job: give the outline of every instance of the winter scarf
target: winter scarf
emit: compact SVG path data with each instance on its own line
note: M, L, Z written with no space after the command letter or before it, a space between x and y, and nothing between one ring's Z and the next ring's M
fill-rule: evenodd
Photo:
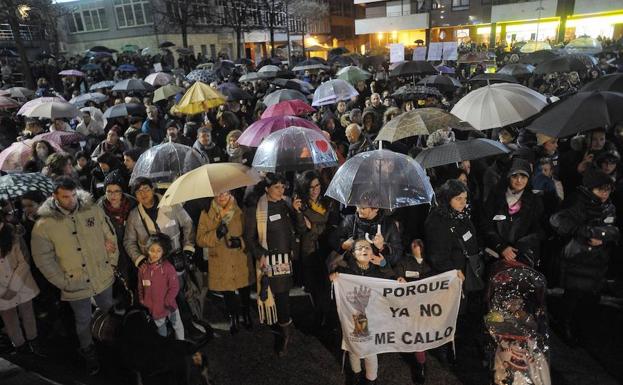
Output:
M262 278L264 274L258 263L256 266L256 272L257 292L260 293L264 290L266 293L265 301L261 299L262 296L258 295L257 300L260 323L264 323L270 325L277 323L277 310L275 300L269 285ZM264 249L268 250L267 239L268 202L267 196L264 194L258 200L256 211L256 219L259 242Z
M454 209L448 205L449 206L441 207L441 213L446 217L452 220L457 220L461 221L470 218L470 214L467 205L463 211L459 212Z
M235 212L234 209L234 204L235 200L231 196L228 202L225 207L221 207L220 205L216 203L216 199L213 199L211 205L214 210L223 223L228 224L232 219Z
M130 201L126 197L122 197L121 204L119 208L114 208L107 199L104 199L104 208L106 213L110 218L116 225L123 225L127 219L130 211L131 211L131 205Z
M226 151L229 157L230 161L231 162L235 162L237 163L242 161L243 151L242 147L239 146L235 148L232 147L228 144L226 147Z
M513 191L509 188L508 188L505 195L506 197L506 201L508 206L509 214L513 215L520 211L521 207L521 198L524 190L521 191L517 193L511 192Z
M323 215L325 214L327 210L326 209L320 202L321 201L315 202L310 199L309 202L309 206L312 210L321 215Z

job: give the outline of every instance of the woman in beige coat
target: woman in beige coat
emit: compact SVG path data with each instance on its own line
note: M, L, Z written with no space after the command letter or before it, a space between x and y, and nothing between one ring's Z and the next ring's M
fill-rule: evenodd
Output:
M36 321L31 300L39 294L39 290L30 271L30 267L23 254L20 245L20 240L16 235L13 226L0 221L0 315L5 325L6 330L17 352L26 353L33 352L39 354L39 348L36 342L37 334ZM25 334L21 331L23 326Z
M251 328L250 309L250 286L254 281L254 272L251 257L246 254L243 238L243 215L234 198L228 191L219 194L214 198L208 211L202 211L200 218L197 231L196 245L200 247L208 248L208 286L210 290L223 292L225 303L230 319L230 332L235 335L239 328L239 314L242 309L243 324L247 328ZM241 310L239 300L243 306ZM236 293L236 289L239 294L239 299Z

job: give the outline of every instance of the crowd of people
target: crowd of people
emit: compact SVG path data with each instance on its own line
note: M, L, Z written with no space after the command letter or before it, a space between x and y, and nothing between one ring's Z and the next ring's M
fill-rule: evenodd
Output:
M260 184L173 206L160 205L163 189L146 175L131 175L142 153L160 143L172 142L191 146L205 164L232 162L251 166L255 149L239 145L236 139L266 111L262 98L279 88L269 78L238 83L239 76L256 69L244 62L212 84L234 83L253 97L231 101L197 115L182 115L171 110L176 98L152 102L152 92L112 92L106 88L99 90L108 97L105 102L88 101L86 106L103 111L121 102L144 105L146 113L102 120L90 108L74 119L44 120L19 116L12 110L5 110L0 123L4 146L48 132L65 131L81 133L83 141L61 146L37 139L22 172L44 174L55 183L51 196L32 190L17 198L3 200L0 227L0 311L5 330L17 354L45 355L45 337L58 332L62 302L70 306L79 348L89 374L96 374L100 367L91 329L92 299L103 313L116 308L125 292L114 283L121 279L153 318L158 334L173 339L199 341L212 331L195 303L203 301L201 287L189 294L189 288L198 283L192 272L205 272L204 288L222 294L232 335L257 324L257 313L251 300L253 290L263 298L268 292L275 302L259 310L265 322L274 323L277 356L286 357L293 326L290 311L290 289L301 286L313 297L312 315L318 328L336 328L338 324L329 282L339 274L353 274L408 282L456 269L467 294L461 302L458 333L463 322L480 323L484 314L483 287L466 279L469 256L483 254L488 264L496 260L515 261L537 269L547 277L550 287L564 288L563 312L551 315L568 344L580 344L586 318L604 291L620 293L622 266L616 258L623 201L620 166L623 143L623 122L609 127L596 127L568 139L532 133L520 124L487 131L446 129L427 136L410 137L383 147L415 157L421 150L455 140L487 137L502 143L510 153L426 170L436 192L434 203L391 210L381 209L372 195L366 204L348 208L323 195L336 169L309 170L301 173L263 173ZM453 91L404 99L391 95L413 78L387 77L387 63L368 66L374 77L354 83L359 95L304 115L329 137L341 163L379 145L374 140L380 129L395 117L417 108L436 107L447 111L476 85L468 79L485 71L482 65L443 63L464 86ZM121 80L113 58L106 56L96 77L61 77L49 71L38 72L37 97L61 95L67 100L86 91L95 80ZM350 355L350 367L356 384L377 384L378 359ZM617 47L584 72L576 73L576 87L623 68L609 63L619 52ZM333 77L336 69L290 73L282 64L282 75L298 78L316 87ZM551 97L547 77L532 74L523 83ZM425 383L426 353L416 353L415 382ZM455 359L452 348L445 346L441 355L451 362ZM175 81L182 86L190 85L180 74ZM268 274L258 279L256 265ZM510 54L498 61L517 61Z

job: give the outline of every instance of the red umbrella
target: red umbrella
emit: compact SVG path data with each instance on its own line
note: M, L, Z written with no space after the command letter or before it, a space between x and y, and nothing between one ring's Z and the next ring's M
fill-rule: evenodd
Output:
M258 147L265 137L276 131L293 126L308 128L321 131L315 124L305 119L293 116L274 116L257 121L248 127L239 138L237 142L242 145L250 147Z
M0 170L10 172L22 171L23 165L30 159L33 152L34 143L38 141L34 139L29 139L22 141L12 143L11 145L0 153ZM58 152L63 152L62 148L57 144L53 142L49 142L52 147Z
M64 131L55 131L51 132L45 133L37 135L32 139L36 140L45 140L49 142L57 144L61 146L66 146L87 139L81 134L76 132Z
M302 101L297 99L293 99L280 102L269 107L265 110L261 116L262 119L271 117L288 115L297 116L305 115L317 111L312 107Z

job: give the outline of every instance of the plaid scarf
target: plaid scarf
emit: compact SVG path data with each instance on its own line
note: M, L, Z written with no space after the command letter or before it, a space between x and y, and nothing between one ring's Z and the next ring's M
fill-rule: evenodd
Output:
M106 213L115 225L123 225L127 219L130 211L131 211L131 205L130 200L123 196L122 199L121 204L119 208L114 208L107 199L104 199L104 209Z

